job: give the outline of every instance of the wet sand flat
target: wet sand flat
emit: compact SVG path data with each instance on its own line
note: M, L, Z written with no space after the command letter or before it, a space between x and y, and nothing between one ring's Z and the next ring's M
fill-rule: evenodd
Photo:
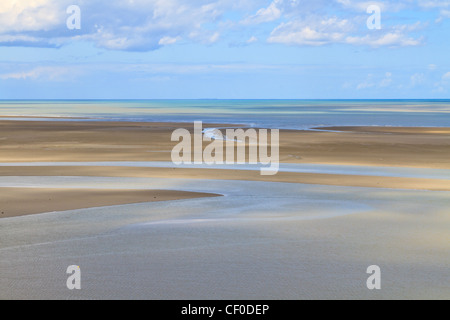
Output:
M449 275L448 240L450 193L277 183L243 181L139 178L59 177L0 177L0 183L10 183L49 188L133 188L152 188L222 193L226 196L113 206L0 219L0 299L294 299L448 299L450 295L447 279ZM369 291L366 286L366 268L371 265L379 265L382 271L382 291ZM66 286L68 265L78 265L81 269L81 291L70 291Z
M22 167L19 162L16 167L0 167L0 176L86 176L93 177L97 176L110 177L134 177L138 178L149 177L175 179L173 178L194 179L226 180L264 181L269 182L280 182L325 185L382 188L424 190L435 191L450 191L450 180L446 179L432 179L358 175L332 174L309 173L279 172L273 176L263 176L257 171L208 169L182 168L121 167L83 166L53 167L49 166L45 167Z
M281 164L330 165L314 172L280 171L276 176L261 176L258 170L243 170L212 168L151 167L151 162L169 163L171 150L176 143L170 141L171 132L178 128L192 129L192 124L49 121L0 121L0 203L8 216L0 220L0 299L450 299L450 289L448 284L450 265L448 233L450 226L450 185L447 171L450 167L450 134L447 128L385 128L359 127L325 128L321 131L281 130ZM369 291L366 285L367 267L378 264L382 271L382 291ZM66 287L66 268L71 265L81 266L82 290L72 291ZM230 123L208 127L234 127ZM132 165L140 160L147 165ZM125 162L122 166L112 164L119 161ZM42 166L32 163L49 162ZM340 165L355 166L344 169Z
M0 162L85 161L171 161L171 151L178 142L171 142L172 132L179 128L193 129L193 123L150 123L55 121L0 121ZM431 128L350 127L346 128L322 128L338 130L339 132L280 130L280 161L284 163L310 163L379 166L417 167L450 169L450 131L445 128ZM203 124L204 128L218 128L239 127L232 124Z

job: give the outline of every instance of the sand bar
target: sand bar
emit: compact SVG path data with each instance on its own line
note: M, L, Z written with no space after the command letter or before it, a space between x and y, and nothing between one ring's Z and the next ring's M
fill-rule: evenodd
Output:
M214 197L219 195L215 194L168 190L123 190L117 189L113 190L91 189L47 188L0 188L0 218L16 217L24 215L89 208L139 203L163 201L174 200L189 199L204 197Z
M52 121L0 121L0 162L92 161L171 161L171 151L177 143L170 140L174 130L180 128L193 129L193 123L161 123ZM448 128L413 128L369 127L350 127L348 128L329 128L342 131L340 132L282 130L280 134L280 161L284 163L306 163L375 166L391 166L450 169L450 133ZM204 128L220 127L218 128L239 127L232 124L204 124Z

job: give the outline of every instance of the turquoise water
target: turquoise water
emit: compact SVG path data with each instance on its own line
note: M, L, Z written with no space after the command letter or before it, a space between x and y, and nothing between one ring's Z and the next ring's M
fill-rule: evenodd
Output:
M202 121L210 123L229 123L285 129L305 129L324 126L350 126L354 125L450 127L450 100L66 100L6 101L0 101L0 115L13 118L15 116L64 117L82 117L91 120L114 121L118 120L135 121L170 121L185 122Z

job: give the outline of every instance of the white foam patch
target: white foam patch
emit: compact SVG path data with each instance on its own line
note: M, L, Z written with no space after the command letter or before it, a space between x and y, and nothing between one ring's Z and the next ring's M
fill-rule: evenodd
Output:
M215 128L207 128L203 130L204 137L206 137L212 140L216 140L229 141L241 142L242 141L227 138L226 134L222 133L223 132L219 129Z

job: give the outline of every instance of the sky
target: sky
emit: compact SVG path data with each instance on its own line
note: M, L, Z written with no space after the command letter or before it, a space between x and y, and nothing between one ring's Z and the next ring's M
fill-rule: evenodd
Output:
M354 0L48 0L0 0L0 99L445 99L450 97L450 0L358 1Z

